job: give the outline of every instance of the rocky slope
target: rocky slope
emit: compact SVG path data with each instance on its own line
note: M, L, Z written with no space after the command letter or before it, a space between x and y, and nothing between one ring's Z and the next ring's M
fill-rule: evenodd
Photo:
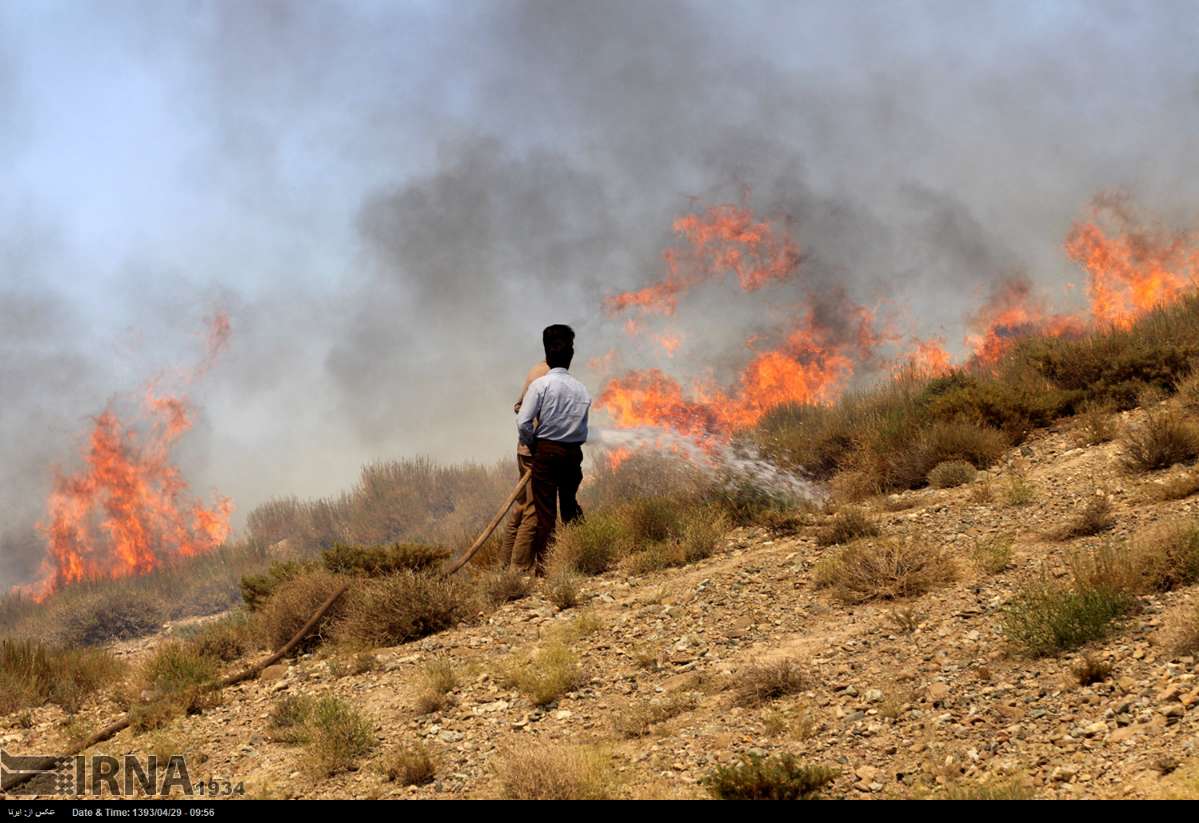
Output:
M905 493L869 505L884 534L949 548L959 568L956 582L914 600L846 608L813 585L813 568L826 551L813 538L822 515L790 537L773 538L758 528L734 532L718 555L692 566L631 578L613 574L586 580L580 607L560 612L540 593L503 607L483 622L375 653L377 669L353 675L352 659L313 654L225 692L220 706L175 722L164 732L134 738L127 730L103 747L110 754L164 745L186 753L202 775L243 782L252 795L290 797L495 797L495 766L504 756L547 743L596 744L610 754L620 795L635 797L703 797L700 781L713 766L748 751L787 752L840 769L828 795L851 798L936 796L951 786L1016 781L1043 798L1139 798L1183 793L1197 784L1191 768L1199 733L1199 667L1192 657L1173 657L1164 641L1166 623L1199 597L1193 588L1147 598L1110 638L1085 650L1113 665L1110 678L1083 688L1071 672L1081 654L1029 661L1006 649L1000 629L1002 609L1020 582L1039 574L1062 575L1067 554L1079 547L1127 537L1160 520L1191 512L1198 498L1152 503L1147 488L1171 472L1132 478L1120 472L1117 444L1078 448L1069 427L1037 434L988 475L963 488ZM268 717L282 694L345 696L373 721L381 744L357 771L314 782L302 775L303 750L270 741ZM510 654L530 651L550 636L566 636L588 675L586 684L539 710L498 676ZM786 656L796 658L807 672L809 690L757 708L737 707L727 686L747 667ZM112 704L90 706L68 727L60 710L49 706L34 712L30 729L10 716L2 733L5 744L27 751L57 751L80 725L98 726L116 713ZM416 739L427 741L440 763L435 783L404 788L387 781L378 764L390 747ZM1105 535L1058 543L1045 533L1073 516L1096 491L1112 498L1118 525ZM415 710L424 665L436 657L452 660L462 682L446 709L422 716ZM997 534L1015 537L1014 560L1007 570L987 575L974 564L975 542ZM630 720L652 703L678 712L629 738ZM1035 494L1027 505L1010 505L1004 490L1014 473L1023 476ZM141 655L153 639L124 646L125 654Z

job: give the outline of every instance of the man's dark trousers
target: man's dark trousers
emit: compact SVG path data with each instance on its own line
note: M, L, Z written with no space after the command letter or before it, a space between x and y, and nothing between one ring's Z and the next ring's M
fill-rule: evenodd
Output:
M582 478L582 453L581 444L569 444L546 440L538 440L534 447L532 478L533 495L537 519L537 524L531 552L534 573L544 574L545 556L555 528L559 503L564 523L569 523L581 518L582 512L575 497Z

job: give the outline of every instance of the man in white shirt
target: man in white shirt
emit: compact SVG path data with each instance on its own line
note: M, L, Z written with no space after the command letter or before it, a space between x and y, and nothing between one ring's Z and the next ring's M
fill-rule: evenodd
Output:
M526 573L544 574L545 555L554 531L559 507L565 524L583 516L575 495L581 482L582 445L588 436L588 420L591 398L585 387L568 372L573 356L574 331L568 326L555 324L543 330L543 344L549 371L531 383L521 403L517 424L519 439L533 453L532 485L537 524L527 557L513 554L512 565Z

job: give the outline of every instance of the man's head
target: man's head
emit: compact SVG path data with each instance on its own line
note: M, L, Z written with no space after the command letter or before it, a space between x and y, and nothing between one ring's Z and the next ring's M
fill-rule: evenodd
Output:
M568 325L554 324L545 328L543 332L543 342L546 363L549 368L569 368L574 354L573 344L574 338L574 332Z

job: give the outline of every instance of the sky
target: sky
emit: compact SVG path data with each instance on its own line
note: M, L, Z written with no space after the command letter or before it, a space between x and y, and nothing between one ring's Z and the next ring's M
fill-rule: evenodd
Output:
M684 346L671 362L599 310L603 296L659 279L673 220L698 203L738 202L790 220L803 251L806 290L845 290L861 303L888 305L912 334L939 334L959 349L965 319L990 284L1019 270L1066 303L1079 297L1064 286L1080 277L1062 251L1062 240L1095 193L1123 189L1150 214L1175 226L1194 221L1198 183L1190 173L1199 144L1199 6L1186 2L744 2L461 0L450 2L10 1L0 10L0 584L32 573L36 524L56 467L71 470L92 416L138 392L149 378L199 358L205 316L228 311L234 334L216 366L190 389L197 421L176 455L195 492L231 495L239 518L270 497L328 495L348 487L365 462L422 454L446 461L500 459L514 444L511 402L548 322L569 322L578 330L579 375L597 392L600 379L584 362L615 347L625 366L657 365L679 374L731 374L745 359L744 338L795 308L778 294L733 301L718 286L697 291L678 315Z

